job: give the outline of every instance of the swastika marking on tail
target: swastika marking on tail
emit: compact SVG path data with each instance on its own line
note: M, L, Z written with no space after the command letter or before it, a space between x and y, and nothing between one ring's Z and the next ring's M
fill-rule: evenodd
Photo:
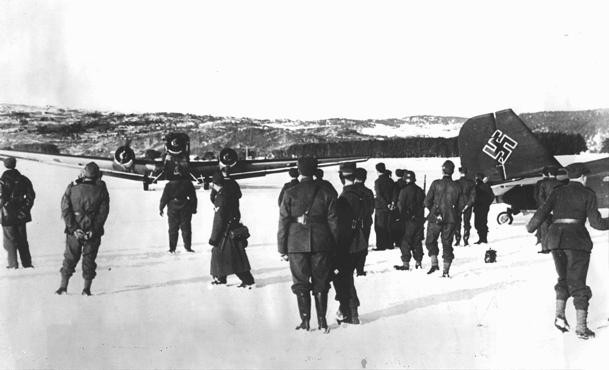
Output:
M499 130L496 130L491 136L486 144L483 148L483 152L492 158L496 160L501 164L505 163L511 155L513 151L518 144L515 140L510 137Z

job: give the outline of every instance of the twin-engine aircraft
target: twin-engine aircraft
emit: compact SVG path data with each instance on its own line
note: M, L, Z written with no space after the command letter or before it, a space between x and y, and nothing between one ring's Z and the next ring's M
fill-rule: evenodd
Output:
M540 142L520 118L510 109L477 116L466 121L461 128L458 139L461 165L468 169L468 176L473 177L477 173L482 173L488 177L497 201L508 204L509 208L497 216L498 224L513 222L513 215L525 210L533 210L537 208L534 195L535 184L542 178L541 173L544 167L554 166L559 169L558 179L568 181L566 171L556 159ZM599 207L604 208L609 207L609 157L584 163L590 170L586 186L592 188L596 193Z
M184 133L171 133L165 136L165 146L161 158L153 159L136 158L135 153L128 142L116 150L112 158L58 154L47 154L9 150L0 150L0 157L12 156L19 159L35 161L48 164L81 169L88 161L95 161L104 175L142 182L144 190L149 190L149 185L161 180L166 180L175 175L186 175L198 184L203 184L204 188L208 189L213 173L218 170L234 179L240 179L264 176L268 174L285 172L297 166L297 159L273 160L240 160L235 150L228 148L223 149L219 154L218 159L206 160L191 158L189 136ZM352 162L362 162L368 159L364 157L333 157L329 158L318 158L319 167L331 166Z

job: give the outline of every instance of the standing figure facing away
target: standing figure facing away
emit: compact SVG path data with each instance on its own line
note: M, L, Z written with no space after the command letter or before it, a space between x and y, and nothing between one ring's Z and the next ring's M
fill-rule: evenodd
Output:
M96 259L104 231L104 227L109 211L109 196L105 182L101 180L101 173L96 163L90 162L85 167L80 178L68 185L61 201L62 216L65 223L66 243L63 265L61 269L61 284L55 294L63 294L67 293L68 282L74 271L82 254L82 273L85 281L82 295L91 296L91 284L96 275Z
M169 245L169 253L175 253L177 245L179 230L181 230L184 247L188 252L195 252L191 247L192 233L191 223L192 215L197 213L197 198L194 186L190 180L184 176L174 176L166 185L160 200L159 213L163 217L164 209L167 205Z

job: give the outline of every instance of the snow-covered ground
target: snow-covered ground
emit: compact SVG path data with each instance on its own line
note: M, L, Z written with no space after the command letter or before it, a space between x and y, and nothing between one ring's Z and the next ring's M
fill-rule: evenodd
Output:
M553 327L555 270L550 256L538 254L533 237L523 229L530 216L517 216L512 226L497 226L493 219L505 206L493 205L490 217L489 245L498 251L498 263L484 264L484 246L456 247L451 279L425 275L430 259L424 258L425 271L396 272L392 266L400 262L399 251L370 252L367 263L368 276L356 278L362 325L337 327L333 319L338 304L331 300L328 311L332 332L326 336L315 330L308 333L293 330L299 320L288 266L276 253L277 195L287 176L282 174L243 181L242 215L252 234L248 252L258 287L251 291L238 290L236 276L229 277L229 286L210 289L208 239L210 232L212 211L207 192L199 191L199 213L193 217L195 255L181 251L176 255L168 255L166 221L157 214L162 185L155 191L143 192L140 184L106 177L111 197L111 209L98 259L98 278L93 282L94 297L81 297L82 281L79 268L70 283L68 296L54 296L60 278L59 273L64 247L63 225L60 216L60 198L66 186L78 174L73 170L20 161L17 167L32 179L38 196L28 229L35 270L0 271L0 364L6 368L411 368L606 368L606 352L609 347L609 279L608 232L591 231L595 243L588 279L594 293L590 310L590 327L598 333L595 340L579 341L573 333L561 334ZM428 184L439 176L442 159L384 159L389 169L404 168L416 170L420 185L426 173ZM339 187L336 168L326 169L327 178ZM367 185L373 185L375 159L364 164L371 174ZM571 324L575 324L574 311L570 300L567 313ZM575 157L560 159L567 163Z

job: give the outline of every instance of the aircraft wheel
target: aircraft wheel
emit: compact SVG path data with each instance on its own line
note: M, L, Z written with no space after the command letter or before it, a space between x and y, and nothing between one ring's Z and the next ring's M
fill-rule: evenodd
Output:
M506 211L499 213L497 217L497 222L499 225L508 224L512 224L513 220L513 216L509 213Z

